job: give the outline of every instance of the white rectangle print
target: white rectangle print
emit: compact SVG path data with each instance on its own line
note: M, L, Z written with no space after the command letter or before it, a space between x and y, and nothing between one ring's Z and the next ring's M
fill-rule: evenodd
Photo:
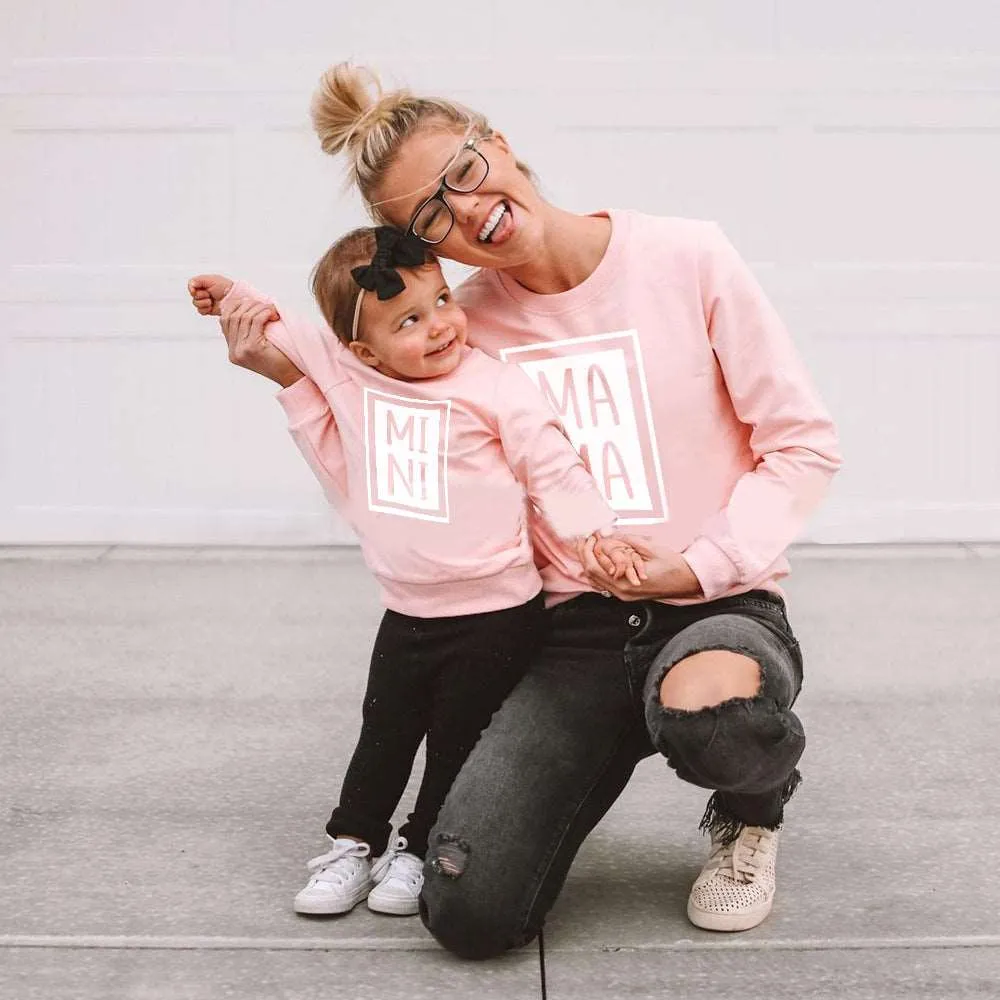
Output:
M449 522L448 481L448 438L450 419L450 400L430 401L396 396L365 388L365 438L369 510L400 516L440 522Z
M566 432L622 524L646 524L664 522L669 515L637 332L629 330L502 350L501 359L517 363L533 379L560 418Z

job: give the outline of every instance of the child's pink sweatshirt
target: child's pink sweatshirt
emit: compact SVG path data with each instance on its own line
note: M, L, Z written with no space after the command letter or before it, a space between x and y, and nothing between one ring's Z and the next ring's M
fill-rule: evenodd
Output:
M390 378L358 360L327 327L300 321L279 310L281 320L268 324L265 335L308 376L278 394L289 416L291 433L330 499L358 535L364 557L379 583L386 608L417 617L441 617L505 609L529 601L542 587L530 542L527 496L552 535L563 543L570 563L572 539L610 528L616 519L539 390L523 372L466 346L456 370L439 378L409 382ZM239 281L221 303L224 314L243 298L271 301Z
M469 343L521 368L542 388L615 511L622 531L648 536L655 546L681 552L698 578L707 600L759 588L781 591L776 582L789 571L784 553L820 500L841 461L835 429L786 330L746 264L714 223L613 211L611 243L596 270L579 286L560 294L534 294L496 271L479 271L457 289L456 299L469 313ZM564 546L539 524L535 545L550 562L542 571L546 592L568 596L590 588Z

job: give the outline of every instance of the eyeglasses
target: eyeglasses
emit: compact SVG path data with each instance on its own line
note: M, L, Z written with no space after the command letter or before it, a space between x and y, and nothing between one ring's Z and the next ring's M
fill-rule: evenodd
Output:
M480 187L489 173L489 164L485 157L475 148L478 143L492 137L490 133L470 139L463 144L451 166L447 170L436 192L419 205L411 218L407 232L430 244L439 244L448 236L455 222L454 212L444 197L444 192L469 193Z

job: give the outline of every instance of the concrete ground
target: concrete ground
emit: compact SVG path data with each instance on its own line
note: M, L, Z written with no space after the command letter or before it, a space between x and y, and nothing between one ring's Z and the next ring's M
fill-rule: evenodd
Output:
M415 919L378 917L361 907L347 917L322 920L296 917L289 903L305 877L304 861L323 850L323 826L357 730L368 648L380 614L373 590L355 550L253 552L204 550L0 549L0 832L0 995L4 1000L288 998L532 998L540 995L536 948L483 964L462 963L439 950ZM684 919L684 900L707 847L696 831L705 793L680 783L659 758L644 762L618 804L585 844L546 929L549 998L928 998L1000 998L1000 548L800 549L789 586L791 616L806 654L806 686L799 707L811 741L802 765L806 780L790 807L780 858L778 900L770 920L747 935L719 936L695 929Z

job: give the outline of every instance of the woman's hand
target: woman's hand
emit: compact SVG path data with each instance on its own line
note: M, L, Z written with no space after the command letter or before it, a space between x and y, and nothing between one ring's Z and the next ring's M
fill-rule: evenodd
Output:
M231 309L228 304L220 322L229 350L229 359L232 363L269 378L283 387L290 386L304 377L302 372L289 360L287 356L268 340L264 332L266 324L279 318L272 304L242 298Z
M683 556L671 550L655 551L644 541L630 536L616 535L631 546L643 559L644 579L637 585L626 578L615 579L604 570L595 553L595 540L593 536L584 543L582 555L583 568L589 580L596 590L605 591L622 600L629 601L665 598L696 598L703 595L700 583Z

